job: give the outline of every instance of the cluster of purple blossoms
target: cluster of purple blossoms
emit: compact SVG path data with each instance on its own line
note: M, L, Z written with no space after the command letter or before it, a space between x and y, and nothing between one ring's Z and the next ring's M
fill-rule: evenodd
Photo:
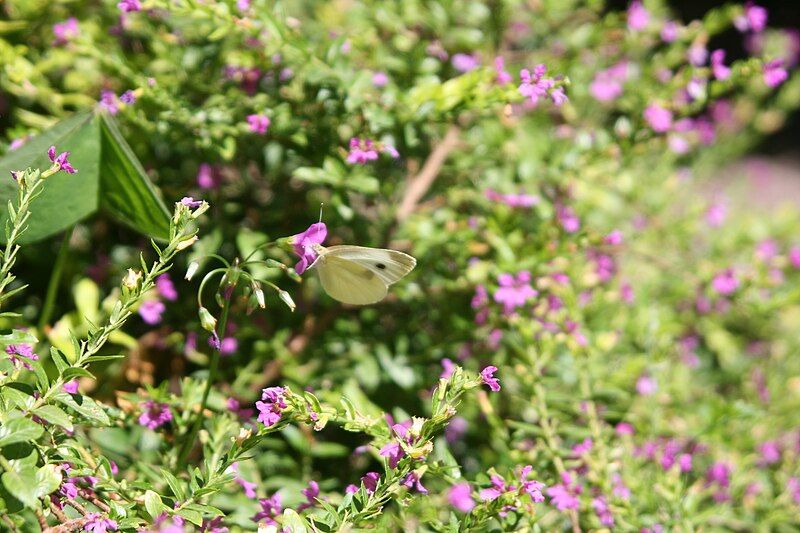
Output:
M142 8L140 0L120 0L116 6L124 13L136 12L141 10Z
M642 31L648 27L650 20L650 16L649 12L642 4L639 0L634 0L629 6L627 13L627 26L632 31Z
M658 133L664 133L670 130L673 124L673 115L670 110L657 104L651 104L643 111L643 116L653 130Z
M520 271L515 275L508 273L503 273L498 276L498 282L499 286L493 295L494 301L504 305L504 314L512 314L517 308L522 307L530 300L536 297L539 293L531 286L532 278L530 271Z
M391 429L394 434L394 438L379 450L379 455L387 458L389 467L395 469L399 462L406 454L401 441L407 445L414 445L416 438L411 432L412 420L401 423L392 424Z
M783 59L775 59L764 64L763 71L763 80L766 85L771 88L776 88L788 79L788 73L784 65Z
M58 166L59 169L69 174L74 174L78 172L70 163L68 159L70 152L66 151L62 152L57 155L55 146L50 146L48 150L48 157L54 166Z
M259 413L257 420L262 423L267 427L273 426L281 419L282 411L288 407L285 400L285 396L289 390L283 387L271 387L263 389L261 400L256 402L256 408Z
M281 497L279 493L275 493L270 498L260 499L259 503L262 509L253 517L253 521L263 523L267 525L277 526L278 524L275 519L277 517L281 514L283 510L281 501Z
M730 500L730 495L729 491L730 485L731 467L727 463L721 462L715 462L710 466L706 472L706 487L711 487L714 491L713 499L719 503Z
M534 67L532 72L527 69L520 70L521 83L518 89L520 94L528 99L530 105L537 106L540 100L549 97L555 106L560 106L567 101L567 97L562 86L556 86L556 79L545 77L548 68L545 65L541 64Z
M7 346L5 350L9 357L9 359L16 368L23 367L28 370L33 370L33 368L28 361L36 361L39 359L38 355L34 352L32 346L28 344L13 344Z
M734 19L734 26L742 33L748 32L759 33L763 31L766 27L768 17L768 13L766 9L751 2L746 2L744 9L744 13Z
M693 467L693 455L704 450L703 446L695 444L684 444L675 439L659 439L655 440L649 440L634 450L634 456L658 463L664 471L668 471L677 465L679 470L684 473L692 471Z
M611 512L605 497L601 495L592 499L592 507L597 515L602 525L609 527L613 527L615 524L614 518Z
M556 218L566 233L575 233L580 230L581 224L579 218L572 207L560 203L556 205Z
M503 478L495 474L490 476L491 486L480 491L479 495L482 501L492 501L500 497L504 494L515 494L519 496L527 494L533 502L538 503L544 502L545 498L541 491L545 488L545 485L539 481L527 479L532 469L532 465L526 465L521 471L519 478L520 486L518 487L512 484L508 484ZM504 511L514 510L514 506L504 507Z
M529 208L538 204L540 200L539 196L521 193L515 194L506 194L500 193L491 189L484 190L485 197L491 201L504 204L510 207L517 208Z
M578 509L580 504L579 497L584 488L573 478L573 475L568 472L561 472L561 482L547 489L546 494L551 498L551 502L559 511L574 510Z
M261 135L265 135L271 123L270 118L264 114L251 114L247 116L247 121L251 132Z
M117 523L115 521L103 516L98 513L90 513L86 515L87 522L84 525L84 530L93 533L105 533L108 531L116 531L118 527Z
M66 44L79 36L80 32L78 24L78 21L75 17L71 17L62 22L54 24L52 29L55 37L54 45L59 46Z
M173 416L167 404L157 402L153 400L146 400L140 405L141 413L138 419L139 424L148 428L154 430L164 425L172 420Z
M589 87L590 94L597 100L601 102L607 102L615 100L623 94L623 85L630 77L632 69L630 65L627 61L621 61L607 69L599 71L595 74L594 78Z
M354 137L350 139L348 154L346 158L347 163L364 165L371 161L377 160L379 156L379 151L387 154L391 157L395 159L399 157L399 152L393 146L382 143L378 143L368 138Z
M723 296L728 296L734 293L740 287L740 282L732 268L728 268L723 271L716 274L711 282L711 288L719 294Z

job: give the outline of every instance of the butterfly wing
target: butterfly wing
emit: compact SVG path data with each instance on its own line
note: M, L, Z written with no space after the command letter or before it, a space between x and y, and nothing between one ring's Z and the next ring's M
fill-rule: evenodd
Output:
M334 255L326 254L320 256L313 266L317 269L324 290L333 298L344 303L356 305L365 305L375 303L383 299L387 294L388 286L382 279L371 270L354 261L338 257Z
M410 255L394 250L345 245L337 245L325 249L321 256L325 258L336 258L356 263L362 267L367 269L380 278L386 285L390 285L398 281L412 271L416 264L416 259Z

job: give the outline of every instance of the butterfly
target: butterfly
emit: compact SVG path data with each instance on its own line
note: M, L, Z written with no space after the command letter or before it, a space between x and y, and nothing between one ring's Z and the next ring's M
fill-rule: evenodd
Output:
M338 245L327 248L315 243L314 248L318 256L309 269L316 269L325 292L333 298L346 304L361 305L373 304L382 300L388 294L388 287L404 277L416 267L416 259L408 254L394 250L373 248L350 245Z

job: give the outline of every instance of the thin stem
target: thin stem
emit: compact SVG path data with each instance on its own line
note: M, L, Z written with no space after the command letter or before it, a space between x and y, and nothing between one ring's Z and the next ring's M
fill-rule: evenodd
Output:
M206 382L201 401L200 408L190 429L186 437L179 455L177 463L179 468L183 468L194 441L202 425L203 417L210 391L218 370L221 353L219 348L215 348L212 353L208 377ZM231 300L232 295L225 299L219 323L219 330L224 337L226 329Z
M75 226L73 226L66 231L62 240L56 260L52 270L37 329L40 333L48 325L54 309L55 301L63 270L64 265L69 254L69 245Z

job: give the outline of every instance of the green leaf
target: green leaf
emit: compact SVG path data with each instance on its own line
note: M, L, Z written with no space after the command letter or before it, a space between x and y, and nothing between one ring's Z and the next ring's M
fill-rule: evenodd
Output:
M76 394L72 395L65 392L55 394L54 399L63 405L75 411L89 420L104 426L108 426L111 422L108 415L97 402L88 397Z
M32 204L28 228L20 238L19 243L36 242L62 231L95 212L98 208L99 174L101 152L98 123L93 118L93 112L76 114L30 140L18 149L10 152L0 159L0 175L8 177L10 171L23 170L29 167L46 169L51 166L47 153L49 146L54 145L58 152L70 151L69 161L79 171L75 174L58 173L47 179L42 193ZM18 186L13 179L0 179L0 202L5 205L9 201L16 202ZM9 215L5 209L0 214L0 227L4 227ZM5 235L0 232L0 241L5 243Z
M185 492L182 487L180 480L171 473L165 469L161 469L161 473L175 496L179 500L185 500L186 496Z
M56 366L59 373L63 373L69 366L69 365L64 357L61 353L56 347L52 346L50 349L51 358Z
M0 428L0 447L15 443L22 442L33 441L39 438L44 431L43 427L27 418L20 416L20 417L12 419L4 423Z
M286 509L283 513L281 524L284 528L286 528L293 533L305 533L310 531L310 526L306 520L295 511L291 509Z
M201 514L193 509L184 508L176 511L176 513L197 526L201 526L203 519Z
M151 516L154 519L159 516L163 512L168 511L168 507L163 502L158 494L151 490L146 490L144 497L144 502L146 510Z
M17 344L35 344L39 341L37 338L28 332L19 330L13 330L11 334L0 335L0 344L6 345Z
M36 415L53 424L61 426L68 431L73 431L73 425L68 414L58 407L51 405L45 405L38 408L33 411Z
M57 490L61 483L61 477L56 466L47 464L38 469L32 466L24 466L18 469L6 471L2 476L2 482L5 488L16 498L28 507L33 508L40 508L40 503L39 499Z
M160 239L167 239L169 235L170 214L160 196L133 152L119 131L113 118L105 112L100 112L99 118L102 153L100 168L100 204L104 211L121 222L149 236Z

